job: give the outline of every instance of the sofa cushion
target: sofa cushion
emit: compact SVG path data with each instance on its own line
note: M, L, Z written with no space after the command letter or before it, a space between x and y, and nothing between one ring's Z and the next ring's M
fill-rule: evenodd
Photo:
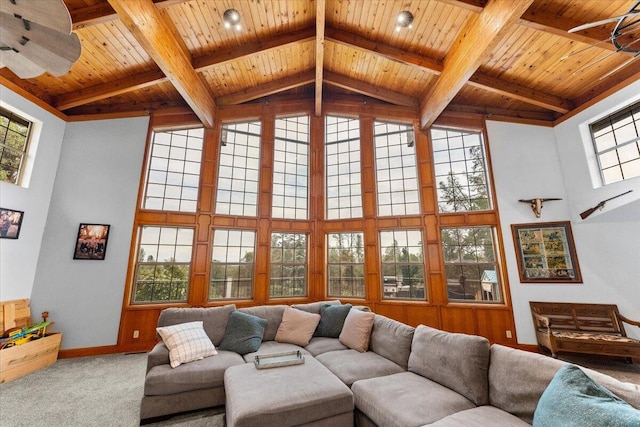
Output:
M415 330L412 343L412 348L408 364L409 371L419 374L461 394L479 406L489 403L488 376L490 349L489 341L484 337L455 333L451 333L420 325Z
M481 406L475 408L469 409L455 413L428 425L435 427L485 427L490 426L513 427L525 427L530 425L519 418L507 412L492 406Z
M311 355L315 357L321 354L332 351L344 350L349 349L336 338L320 337L313 337L310 342L305 348Z
M255 351L259 348L263 338L265 328L268 320L239 311L235 311L230 314L225 334L219 347L222 350L226 350L233 351L242 355Z
M317 327L320 320L320 315L286 307L283 314L282 320L275 336L275 341L282 343L289 343L298 345L303 347L307 345L312 337Z
M395 363L371 351L362 353L351 349L322 353L315 358L324 365L346 384L350 386L356 381L369 378L391 375L397 373L404 372L403 368Z
M405 324L381 315L376 315L374 321L373 327L371 335L370 349L375 352L384 357L395 362L406 370L408 367L408 362L411 350L411 346L415 328L409 326Z
M350 348L361 352L365 352L368 350L375 314L371 312L366 312L351 308L346 318L341 332L339 336L339 341L343 344Z
M338 338L342 330L344 322L352 306L351 304L338 305L334 304L322 304L320 312L321 318L313 336L322 337Z
M168 308L161 311L158 320L157 326L162 327L171 325L196 321L202 321L204 329L216 348L220 343L224 335L230 313L237 308L233 303L225 306L204 308Z
M328 301L322 301L310 303L302 304L294 304L290 307L305 311L317 314L320 314L321 307L325 304L339 305L341 304L340 300L332 300Z
M217 354L216 350L210 339L204 331L202 321L196 321L162 327L158 327L156 330L169 350L170 367L175 368L182 364L205 358Z
M264 341L273 341L281 322L284 311L284 309L289 306L283 305L264 305L260 306L250 307L238 309L238 311L256 316L266 320L267 322L263 338Z
M352 386L352 390L356 407L378 426L395 427L420 426L434 422L452 414L476 407L473 403L460 394L450 389L411 372L403 372L397 374L357 381Z
M244 361L240 355L234 352L224 351L220 350L216 356L203 359L181 365L174 369L167 364L155 366L147 373L144 385L144 395L169 395L182 392L209 388L223 386L224 373L227 368L235 365L244 364Z
M308 351L301 347L297 345L288 343L282 343L275 341L263 341L260 346L255 352L251 352L243 355L244 360L248 363L254 363L255 357L257 355L263 355L280 353L300 351L303 355L311 355Z
M564 365L555 375L541 396L534 414L533 427L548 427L556 425L566 427L600 426L623 427L640 427L640 411L634 408L591 379L578 367L574 365Z

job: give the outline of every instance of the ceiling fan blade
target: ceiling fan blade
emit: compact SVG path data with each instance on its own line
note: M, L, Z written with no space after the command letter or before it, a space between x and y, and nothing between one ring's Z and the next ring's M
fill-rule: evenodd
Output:
M626 60L626 61L607 73L601 77L600 78L599 80L602 80L613 74L628 65L639 57L640 57L640 52L638 52L632 57Z
M47 71L26 58L18 53L17 53L12 50L0 51L0 66L7 67L21 79L27 79L36 77L43 74Z
M70 34L72 30L72 21L68 9L62 0L0 0L0 10L5 13L11 15L18 15L27 20L66 34Z
M73 64L79 57L81 53L81 45L78 37L75 33L67 34L59 32L35 23L30 23L28 31L21 20L10 15L0 12L0 41L39 66L57 76L67 73Z
M601 25L616 21L626 17L634 15L640 13L640 11L632 11L622 15L618 16L609 18L602 20L589 23L581 25L571 29L567 31L570 33L576 32Z

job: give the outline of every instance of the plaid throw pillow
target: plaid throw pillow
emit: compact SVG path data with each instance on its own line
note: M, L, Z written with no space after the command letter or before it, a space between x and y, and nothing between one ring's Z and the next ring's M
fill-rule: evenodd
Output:
M182 364L218 354L214 346L204 330L202 321L197 321L156 328L158 333L169 350L170 365L173 369Z

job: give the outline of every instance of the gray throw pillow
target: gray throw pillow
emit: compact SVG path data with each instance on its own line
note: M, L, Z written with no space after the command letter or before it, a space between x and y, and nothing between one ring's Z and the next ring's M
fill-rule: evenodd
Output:
M321 316L320 321L313 335L317 337L323 337L338 338L342 330L346 318L353 305L349 304L339 305L329 304L323 304L320 309L320 314Z
M230 314L224 336L218 348L221 350L233 351L241 355L257 351L261 345L267 323L265 319L235 310Z

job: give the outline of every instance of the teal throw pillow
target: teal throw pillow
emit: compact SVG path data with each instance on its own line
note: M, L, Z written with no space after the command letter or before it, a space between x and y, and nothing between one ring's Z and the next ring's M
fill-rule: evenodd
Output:
M320 311L321 316L320 321L314 333L314 336L319 337L323 337L338 338L342 330L346 318L352 306L351 304L338 305L332 304L322 304Z
M218 348L217 349L231 351L244 355L258 350L262 342L267 321L259 317L238 311L233 311L229 316L228 323L226 327L225 334Z
M604 426L613 427L640 427L640 410L636 409L587 376L580 368L574 365L564 365L555 375L543 393L534 412L533 427L600 427Z

